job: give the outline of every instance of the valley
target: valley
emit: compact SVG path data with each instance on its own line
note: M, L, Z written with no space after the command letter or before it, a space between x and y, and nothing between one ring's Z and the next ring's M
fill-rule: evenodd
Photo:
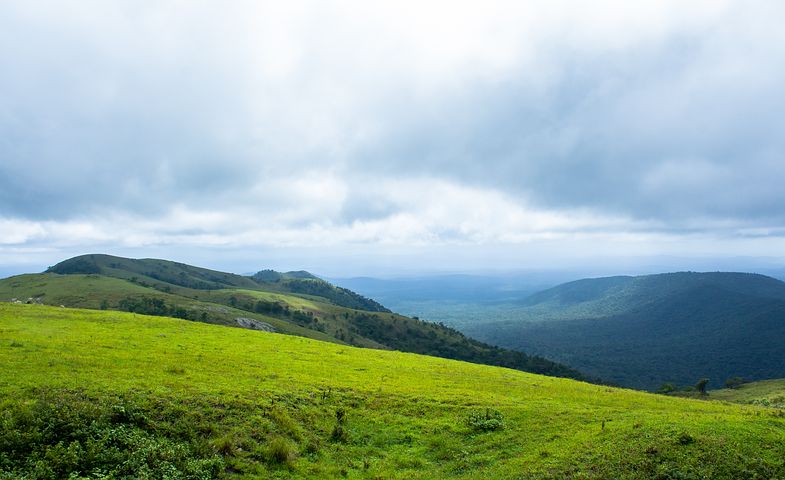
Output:
M785 356L782 349L785 339L785 282L764 275L724 272L678 272L665 274L593 278L568 282L534 293L519 290L516 294L497 289L494 295L475 296L468 288L462 296L429 301L414 296L407 290L388 283L380 297L397 310L446 324L488 343L541 355L617 385L654 391L667 382L681 387L694 385L699 378L710 378L710 388L720 388L728 378L738 376L755 380L785 377ZM373 291L362 289L363 285L356 285L360 292Z

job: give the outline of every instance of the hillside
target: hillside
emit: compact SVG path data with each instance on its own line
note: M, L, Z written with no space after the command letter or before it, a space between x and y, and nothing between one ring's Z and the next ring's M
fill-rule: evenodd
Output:
M302 338L136 314L30 305L0 304L0 394L4 400L0 405L0 478L135 477L166 478L472 478L495 479L522 478L560 479L777 478L785 476L785 420L779 410L675 398L617 389L505 369L396 352L356 348Z
M72 258L59 263L47 269L47 273L68 274L96 274L140 282L169 289L171 285L200 290L208 290L232 288L258 289L261 285L264 289L287 293L311 294L322 297L339 306L371 311L390 312L379 304L349 290L334 286L305 271L288 272L284 273L268 270L263 270L250 277L207 269L176 262L158 259L133 259L101 254L89 254Z
M679 385L693 385L698 378L709 377L714 388L722 385L728 377L739 376L753 380L785 376L785 283L762 275L735 273L696 273L685 272L635 277L613 277L582 280L561 285L528 297L515 309L506 313L504 321L485 320L461 327L467 334L494 344L540 354L623 386L654 390L667 381Z
M768 406L785 409L785 379L770 379L754 382L744 383L735 388L727 388L708 391L708 399L739 403Z
M483 344L445 326L394 314L375 302L346 289L334 286L305 272L291 272L274 276L268 270L263 280L161 260L147 259L139 260L103 255L87 255L60 262L45 273L22 275L0 280L0 300L13 300L57 306L116 310L180 318L188 320L290 334L362 347L398 350L520 369L525 371L584 379L580 372L540 357Z

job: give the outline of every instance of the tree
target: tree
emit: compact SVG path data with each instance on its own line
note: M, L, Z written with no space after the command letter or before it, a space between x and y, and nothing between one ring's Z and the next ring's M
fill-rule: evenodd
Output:
M703 395L707 394L706 388L709 381L709 379L707 378L702 378L696 383L695 388L697 390Z
M668 394L673 392L676 391L676 386L672 383L664 383L656 392L656 393L661 394Z
M728 378L725 382L725 387L729 389L735 389L747 382L741 377L735 376Z

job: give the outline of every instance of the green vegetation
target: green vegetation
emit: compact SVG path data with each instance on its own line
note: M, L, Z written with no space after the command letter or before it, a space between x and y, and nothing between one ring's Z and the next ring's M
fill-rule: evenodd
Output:
M0 304L0 461L0 478L215 478L517 478L710 478L714 479L775 478L785 476L785 419L777 409L667 397L600 386L506 369L390 351L357 348L292 336L249 331L169 318L110 311L80 310L34 305Z
M718 400L739 403L768 406L781 409L785 409L785 379L772 379L760 381L739 384L732 387L718 390L712 390L708 392L708 398L712 400Z
M47 273L23 275L0 280L0 300L26 301L48 305L125 311L150 315L171 316L188 320L290 334L355 346L405 351L512 368L538 373L582 379L586 378L578 371L542 358L481 343L445 326L395 314L373 301L342 288L336 287L305 272L280 273L271 271L260 272L265 281L257 281L252 278L161 260L148 259L136 260L104 255L86 255L62 262L50 268Z
M697 379L707 376L717 386L730 377L738 376L752 380L785 376L785 357L782 353L785 331L785 283L762 275L735 273L673 273L635 277L616 277L582 280L565 284L531 296L523 304L513 308L505 307L502 321L491 321L497 310L487 310L482 320L460 326L466 334L492 344L542 355L613 383L627 387L655 390L663 384L694 385Z

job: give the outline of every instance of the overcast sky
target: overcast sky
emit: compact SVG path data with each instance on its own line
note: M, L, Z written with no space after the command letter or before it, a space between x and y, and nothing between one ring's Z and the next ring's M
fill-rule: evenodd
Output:
M384 274L398 271L512 269L670 257L719 259L762 257L772 264L785 264L785 1L450 1L338 2L50 1L0 2L0 274L41 268L75 254L102 252L141 257L161 257L246 273L262 268L311 269L327 275Z

